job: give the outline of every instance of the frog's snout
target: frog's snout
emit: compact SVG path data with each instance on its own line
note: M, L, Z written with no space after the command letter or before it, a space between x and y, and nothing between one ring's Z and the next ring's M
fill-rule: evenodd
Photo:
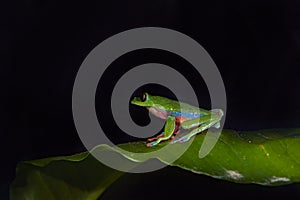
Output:
M141 98L135 97L131 100L131 104L138 105L139 105L140 99Z

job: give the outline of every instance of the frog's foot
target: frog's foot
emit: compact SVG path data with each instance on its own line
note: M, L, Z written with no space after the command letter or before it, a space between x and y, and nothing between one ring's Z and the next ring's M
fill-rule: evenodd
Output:
M165 140L165 132L162 132L161 134L155 137L151 138L148 139L149 142L146 144L148 147L152 147L156 145L162 141L163 140Z
M155 137L149 138L148 139L149 142L151 142L155 140L157 140L162 137L164 136L164 132L161 133L161 134Z
M172 144L178 143L182 143L186 142L191 138L187 135L184 136L177 139L172 140L171 143Z
M179 143L183 143L188 141L197 134L200 133L201 133L208 128L207 127L207 126L201 126L197 128L192 130L183 136L177 139L172 140L171 143L172 144Z
M156 140L151 142L150 142L146 144L148 148L149 147L152 147L158 144L159 143L158 140Z
M218 129L219 127L220 129L220 122L218 122L214 125L213 126L213 127Z
M224 114L223 110L221 109L213 109L210 111L216 114L221 118ZM212 126L213 127L218 129L219 127L220 129L220 121L219 121Z

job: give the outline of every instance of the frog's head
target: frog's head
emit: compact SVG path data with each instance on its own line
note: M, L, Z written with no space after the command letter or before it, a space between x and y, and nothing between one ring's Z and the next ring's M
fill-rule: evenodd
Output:
M132 104L144 107L151 107L155 104L154 103L152 100L152 96L147 93L143 93L140 97L134 97L132 101L131 102Z

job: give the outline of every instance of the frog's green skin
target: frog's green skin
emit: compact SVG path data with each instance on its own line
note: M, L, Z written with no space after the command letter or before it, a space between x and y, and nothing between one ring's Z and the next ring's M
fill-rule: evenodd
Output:
M211 127L220 128L220 121L223 115L223 111L220 109L215 109L210 111L203 109L195 107L185 103L172 100L164 97L158 96L153 96L145 92L142 97L135 97L131 102L132 104L140 106L145 107L154 115L162 119L166 119L166 121L163 133L156 137L148 139L149 143L147 143L147 146L154 146L164 140L173 139L172 143L181 142L186 142L195 135ZM188 130L188 133L177 139L173 138L178 134L180 129L184 129Z

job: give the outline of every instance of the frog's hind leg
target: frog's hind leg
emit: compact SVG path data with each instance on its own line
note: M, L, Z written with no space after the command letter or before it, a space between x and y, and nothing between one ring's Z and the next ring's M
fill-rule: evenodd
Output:
M155 137L150 138L146 139L150 142L158 139L164 136L164 132L162 132L162 133Z
M170 143L173 144L178 142L181 143L189 141L193 136L194 136L198 133L199 133L211 127L212 126L216 126L219 122L219 120L214 120L212 121L206 122L200 125L199 127L192 130L185 135L177 139L175 139Z
M212 109L211 112L217 115L218 117L219 115L220 120L224 114L223 110L221 109ZM218 122L217 123L213 125L213 127L218 129L219 127L220 129L220 121Z
M181 124L184 129L189 129L193 128L192 130L185 135L177 139L175 138L171 143L173 144L178 142L182 143L187 141L195 135L211 127L219 128L220 126L220 120L222 117L224 113L223 112L221 109L213 109L215 110L211 110L211 114L206 115L199 118L197 118L189 120L186 121Z
M174 139L180 132L180 127L181 123L176 117L175 128L175 129L172 136L171 135L171 139Z

